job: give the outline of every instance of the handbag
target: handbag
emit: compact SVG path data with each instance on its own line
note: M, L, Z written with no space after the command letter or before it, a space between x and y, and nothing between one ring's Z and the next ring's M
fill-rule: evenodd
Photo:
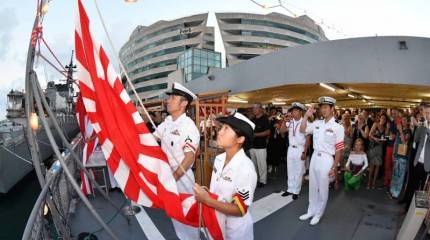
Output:
M400 144L398 145L397 154L402 156L406 156L407 154L408 147L407 144Z

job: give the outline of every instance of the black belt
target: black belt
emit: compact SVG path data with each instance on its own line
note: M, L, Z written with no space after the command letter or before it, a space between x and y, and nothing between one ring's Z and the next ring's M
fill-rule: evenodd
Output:
M323 154L328 155L333 157L334 156L330 154L325 152L317 151L317 156L321 157Z

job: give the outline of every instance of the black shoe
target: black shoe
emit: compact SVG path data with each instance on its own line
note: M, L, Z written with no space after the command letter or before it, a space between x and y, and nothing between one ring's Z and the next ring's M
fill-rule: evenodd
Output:
M266 185L260 182L257 183L257 188L262 188Z
M298 198L298 194L293 194L292 199L295 200Z
M291 193L290 193L287 191L283 193L282 196L285 197L291 195Z

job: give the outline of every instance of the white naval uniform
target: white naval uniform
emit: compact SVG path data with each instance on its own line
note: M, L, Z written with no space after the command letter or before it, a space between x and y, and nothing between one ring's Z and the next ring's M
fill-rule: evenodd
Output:
M301 159L302 154L304 151L306 140L306 134L300 132L300 125L303 119L302 117L297 121L293 119L287 125L288 129L289 145L287 155L287 162L288 184L288 192L294 194L299 194L301 189L302 182L305 171L305 161Z
M195 123L184 113L177 119L173 121L171 116L166 117L165 121L159 125L154 133L155 136L161 139L161 147L167 156L172 170L172 172L176 171L180 163L184 160L185 152L191 152L195 153L199 145L200 135ZM173 219L172 220L178 238L182 240L190 240L199 238L197 228L183 224ZM186 176L182 176L177 182L178 191L181 193L187 193L194 194L193 189L195 181L194 174L190 166L186 173L192 180L191 183Z
M253 162L246 156L245 152L241 148L234 156L226 166L224 166L225 163L226 153L221 154L216 157L214 163L210 186L210 191L219 196L226 202L231 203L235 194L239 194L246 205L250 207L252 203L257 181L257 176ZM245 215L240 217L234 216L226 216L225 221L225 234L224 239L229 240L244 239L248 240L253 238L253 221L249 211L247 211Z
M314 150L310 164L309 181L309 205L307 213L313 216L321 217L323 214L327 203L329 192L329 181L330 183L329 173L334 161L334 157L336 150L343 149L344 133L344 127L336 122L334 117L325 124L325 120L317 120L312 123L307 123L306 134L313 134L313 146Z

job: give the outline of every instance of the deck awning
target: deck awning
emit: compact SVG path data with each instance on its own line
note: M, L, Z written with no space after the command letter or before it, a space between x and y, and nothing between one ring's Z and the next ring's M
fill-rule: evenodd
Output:
M325 95L336 97L340 107L397 107L406 108L413 107L422 100L430 101L430 38L394 36L392 37L372 37L347 39L328 41L288 48L269 54L260 56L224 69L219 70L186 83L186 87L197 93L224 90L230 90L230 101L242 102L281 103L290 103L294 101L301 101L307 103L316 102L318 96ZM335 91L322 87L321 83L328 85Z

